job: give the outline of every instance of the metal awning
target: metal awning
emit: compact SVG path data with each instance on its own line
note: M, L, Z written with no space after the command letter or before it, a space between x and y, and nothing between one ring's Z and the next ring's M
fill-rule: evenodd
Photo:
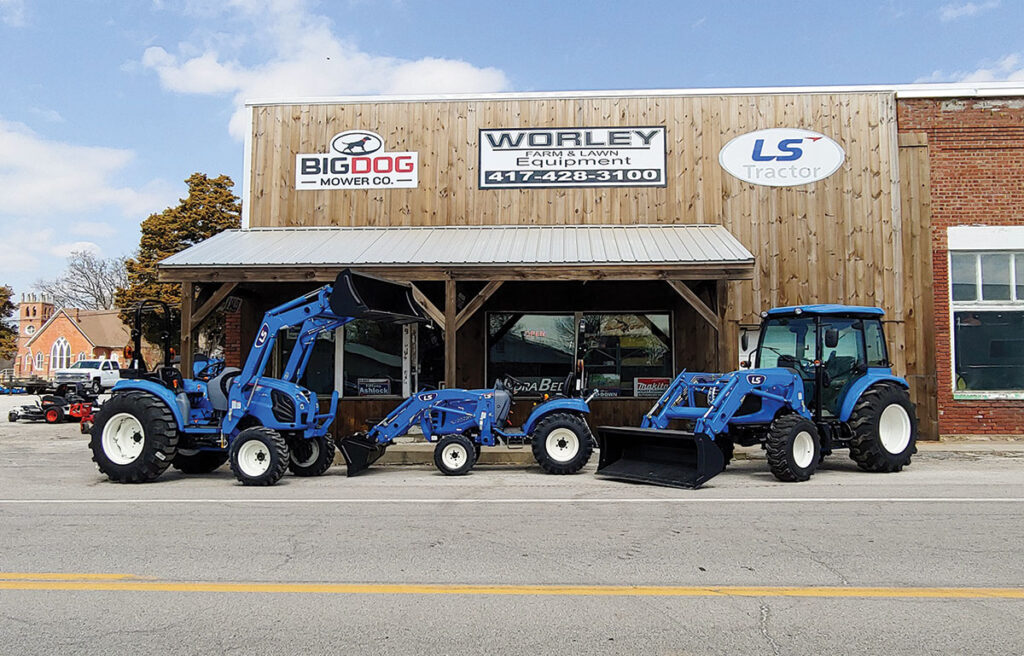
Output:
M606 279L747 279L753 277L754 257L724 226L701 224L659 224L653 225L583 226L522 226L350 227L271 228L226 231L166 259L160 265L161 281L243 281L330 280L339 269L349 268L404 279L533 279L537 280Z

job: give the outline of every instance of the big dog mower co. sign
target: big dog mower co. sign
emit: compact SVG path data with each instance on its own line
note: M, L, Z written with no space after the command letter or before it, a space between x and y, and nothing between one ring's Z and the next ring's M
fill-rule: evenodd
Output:
M386 152L383 139L377 133L359 130L352 130L337 134L331 139L329 153L296 154L296 188L300 190L359 188L416 188L418 184L418 152Z
M581 127L569 128L482 129L479 135L479 188L608 187L661 187L666 185L665 127Z
M720 165L728 172L741 180L759 185L772 186L796 186L821 180L830 176L841 167L845 159L845 152L840 145L825 135L808 130L791 128L773 128L743 134L733 139L722 148L719 155Z

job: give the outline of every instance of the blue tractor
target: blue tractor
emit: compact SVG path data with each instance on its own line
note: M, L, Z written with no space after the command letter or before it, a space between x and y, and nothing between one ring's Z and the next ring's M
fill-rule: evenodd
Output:
M722 471L732 456L734 444L763 446L772 473L781 481L807 481L824 456L843 447L862 470L873 472L896 472L907 466L916 450L917 420L906 380L892 374L882 323L883 309L872 307L833 305L809 305L777 308L764 313L753 368L722 374L682 372L644 417L639 428L599 427L600 460L597 473L605 477L680 487L697 487ZM672 428L673 421L682 424L679 431Z
M296 476L322 475L332 464L337 447L327 431L336 413L338 394L333 392L328 411L320 413L318 395L298 384L310 360L316 338L357 318L402 323L422 321L422 313L412 301L408 286L343 271L334 282L267 312L242 370L225 366L221 359L196 363L193 378L185 378L173 365L165 327L164 363L149 371L141 357L141 305L137 308L133 333L135 348L132 364L112 390L112 397L101 406L91 431L90 447L99 470L115 482L138 483L155 480L172 464L185 473L211 472L229 460L234 476L245 485L274 485L289 468ZM296 343L279 379L265 375L280 329L298 326Z

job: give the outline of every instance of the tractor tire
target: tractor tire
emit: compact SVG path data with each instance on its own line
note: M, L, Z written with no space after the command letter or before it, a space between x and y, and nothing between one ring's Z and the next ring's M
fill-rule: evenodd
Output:
M820 461L820 441L818 432L814 423L797 414L786 414L775 419L770 426L766 441L767 460L771 471L779 481L792 482L806 481L813 475Z
M259 486L268 486L276 484L286 472L290 458L287 440L275 431L261 426L255 426L242 431L233 439L230 450L230 465L236 479L244 485Z
M735 444L727 435L723 434L715 438L714 442L721 452L723 457L723 469L729 465L734 456Z
M434 462L437 469L447 476L455 476L464 475L470 471L476 462L476 454L473 441L461 434L451 434L443 437L439 440L434 450Z
M592 455L594 440L586 420L580 415L568 413L553 413L541 418L530 435L531 447L535 460L547 474L575 474L586 465Z
M204 474L213 472L222 466L228 459L229 455L227 451L208 451L189 449L179 449L171 464L176 469L186 474Z
M296 438L289 443L290 459L288 468L294 475L304 477L321 476L332 466L336 451L336 443L330 437L318 437L314 438Z
M50 406L44 412L44 421L49 424L56 424L63 423L65 419L65 414L61 407L57 406Z
M861 395L854 407L849 422L853 435L850 447L850 456L862 470L881 473L900 471L904 467L910 465L913 454L917 452L916 441L918 422L916 411L907 391L902 387L890 384L879 384L871 387Z
M96 415L94 425L91 431L90 448L99 470L111 480L120 483L143 483L153 481L163 473L175 458L178 440L176 420L170 410L161 400L145 392L129 391L115 396L105 403Z
M95 394L100 394L103 390L101 382L99 379L93 379L91 386L91 391Z

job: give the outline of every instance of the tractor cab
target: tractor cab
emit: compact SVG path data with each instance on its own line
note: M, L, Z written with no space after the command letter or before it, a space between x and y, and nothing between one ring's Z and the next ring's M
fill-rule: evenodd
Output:
M779 367L791 370L802 378L806 406L817 421L834 419L840 416L846 393L857 380L867 375L870 369L884 369L884 373L891 373L881 320L884 313L880 308L836 305L808 305L808 306L776 308L764 313L754 366L761 368Z

